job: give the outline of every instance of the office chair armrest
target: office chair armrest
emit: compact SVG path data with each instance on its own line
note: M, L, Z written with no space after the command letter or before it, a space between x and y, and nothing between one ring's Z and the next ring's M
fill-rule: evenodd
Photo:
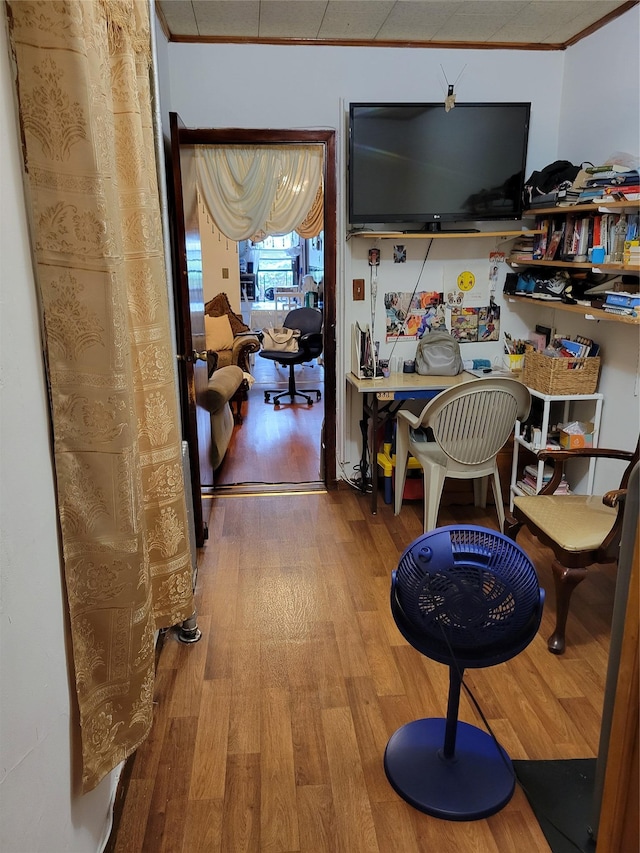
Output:
M311 332L309 333L303 334L298 338L299 344L306 346L313 347L317 346L322 345L323 341L323 336L321 332Z

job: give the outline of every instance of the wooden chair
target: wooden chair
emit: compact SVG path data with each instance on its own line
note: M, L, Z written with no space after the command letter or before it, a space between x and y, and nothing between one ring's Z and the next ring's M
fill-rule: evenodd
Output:
M634 452L600 448L583 448L538 452L537 458L553 465L552 479L535 496L519 496L514 499L513 511L506 513L504 533L514 540L523 525L555 554L552 563L556 602L556 626L548 641L549 652L562 655L566 647L565 632L571 596L575 588L586 576L588 566L597 563L617 562L627 486L632 470L639 461L638 444ZM593 458L627 461L618 489L600 496L553 494L561 481L565 463L572 458Z

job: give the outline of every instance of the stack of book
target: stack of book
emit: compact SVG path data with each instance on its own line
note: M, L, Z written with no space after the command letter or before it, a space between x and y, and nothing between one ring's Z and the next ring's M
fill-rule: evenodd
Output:
M529 495L533 495L537 494L537 478L538 474L536 465L527 465L524 469L522 479L517 481L516 486L524 494ZM572 494L564 475L554 494ZM552 468L544 465L542 481L542 486L549 482L552 476Z
M601 210L591 213L583 212L576 208L576 212L567 213L564 223L548 217L537 217L536 228L542 231L536 238L533 248L533 259L556 260L586 262L590 259L589 250L600 246L604 251L604 263L623 263L629 266L638 263L640 243L640 216L636 213L612 213Z
M607 312L625 316L636 317L640 311L640 293L634 293L626 291L606 291L605 303L603 309Z
M556 339L557 347L557 351L561 356L569 358L579 358L594 357L598 355L600 350L599 344L595 343L590 339L579 335L577 335L573 338L568 337Z
M640 239L629 239L624 242L623 263L627 266L640 266Z
M513 260L525 262L533 260L534 256L534 248L537 235L522 234L515 240L511 254L512 261Z
M614 163L596 167L590 167L585 170L591 176L585 181L585 185L580 191L576 203L594 203L614 200L631 201L640 199L640 180L638 170Z

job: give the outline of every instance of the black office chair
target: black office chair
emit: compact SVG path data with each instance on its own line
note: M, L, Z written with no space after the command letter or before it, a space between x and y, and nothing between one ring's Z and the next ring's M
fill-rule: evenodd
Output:
M294 370L295 365L308 362L320 355L323 347L323 339L322 332L323 316L321 311L314 308L305 307L290 311L287 315L283 324L286 328L299 330L301 334L298 340L298 352L287 352L272 350L263 350L259 352L260 357L277 362L285 366L289 365L289 379L287 391L281 391L277 389L265 390L264 395L265 403L269 403L273 394L273 406L278 406L282 397L289 396L294 404L296 395L306 399L309 406L313 405L313 400L310 394L315 394L318 402L321 398L321 392L317 389L306 389L302 392L296 388Z

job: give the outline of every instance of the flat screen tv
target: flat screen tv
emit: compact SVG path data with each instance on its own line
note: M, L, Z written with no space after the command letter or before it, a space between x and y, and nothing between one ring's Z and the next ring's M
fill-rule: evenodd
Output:
M530 110L530 103L460 103L447 112L443 103L351 103L349 111L349 153L348 176L349 221L353 225L384 223L406 223L434 231L447 222L519 219L522 214L522 193L525 176Z

